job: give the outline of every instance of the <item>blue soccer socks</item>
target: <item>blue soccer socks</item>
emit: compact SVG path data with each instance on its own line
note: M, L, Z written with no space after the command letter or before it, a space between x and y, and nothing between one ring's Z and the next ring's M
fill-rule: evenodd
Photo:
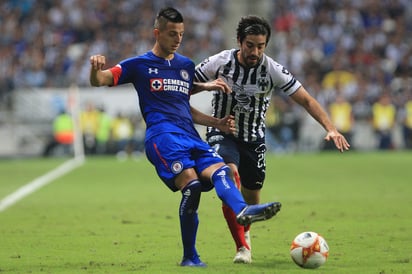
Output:
M185 258L192 259L198 257L198 255L195 247L196 241L196 236L198 228L199 223L197 210L199 205L202 188L200 182L197 180L193 180L195 181L190 182L186 187L182 189L182 197L179 209L179 213L181 230L181 234L184 252L183 257Z
M213 174L211 179L214 185L216 193L220 199L234 211L236 215L240 213L247 205L243 198L241 193L236 187L230 176L231 172L230 168L226 165L216 170Z

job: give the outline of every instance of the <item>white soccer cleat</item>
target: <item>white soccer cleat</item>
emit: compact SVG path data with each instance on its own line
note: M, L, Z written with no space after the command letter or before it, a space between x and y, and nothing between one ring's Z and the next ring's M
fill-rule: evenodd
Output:
M251 251L245 247L243 246L239 248L238 251L235 256L233 260L234 263L239 263L250 264L252 261Z

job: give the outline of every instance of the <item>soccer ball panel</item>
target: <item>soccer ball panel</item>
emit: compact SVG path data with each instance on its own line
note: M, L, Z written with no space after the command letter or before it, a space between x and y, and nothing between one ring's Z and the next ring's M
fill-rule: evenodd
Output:
M302 255L303 253L303 248L298 246L295 248L291 249L290 253L293 260L297 265L302 266L304 263L304 259Z
M317 268L325 263L329 254L329 247L326 241L322 236L315 232L303 232L296 236L291 245L290 252L291 257L295 263L301 267L306 268Z

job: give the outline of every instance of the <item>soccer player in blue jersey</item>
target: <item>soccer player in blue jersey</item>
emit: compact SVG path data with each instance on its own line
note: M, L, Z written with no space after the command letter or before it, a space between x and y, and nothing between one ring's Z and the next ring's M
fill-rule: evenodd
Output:
M338 132L325 111L317 101L312 97L298 80L283 66L265 54L265 50L270 38L271 32L270 26L265 19L257 16L245 16L238 22L237 33L238 49L224 50L206 59L196 67L195 76L195 81L206 82L221 78L225 80L233 91L229 94L223 93L218 90L213 92L213 116L218 119L229 114L234 116L235 124L235 130L233 134L228 134L215 127L207 127L207 142L216 149L231 169L235 180L248 204L258 204L260 200L260 191L264 185L266 167L265 162L265 117L272 94L276 90L290 97L301 106L315 119L320 123L327 132L325 137L326 141L333 141L338 150L342 152L349 149L350 145L342 134ZM252 263L249 226L241 226L236 220L236 215L227 204L223 204L223 214L226 220L236 245L235 263ZM200 119L202 114L198 113L195 120Z
M90 75L91 86L114 86L128 83L132 83L138 95L140 109L146 124L145 151L148 159L154 166L158 175L167 186L173 191L180 191L182 195L179 211L180 224L183 247L183 259L179 265L201 267L206 266L200 259L195 246L197 229L199 221L197 212L202 191L209 191L214 187L219 198L235 212L238 224L244 225L271 218L279 211L281 205L277 202L248 206L232 180L229 167L224 164L223 160L207 143L203 141L194 127L189 100L191 93L201 90L218 90L230 92L229 88L221 79L208 83L193 84L195 66L192 61L176 52L182 40L184 30L183 17L175 8L163 8L157 15L154 26L155 43L152 50L140 56L132 57L122 61L117 65L111 68L103 69L106 63L104 55L94 55L90 57L91 68ZM201 120L201 124L217 127L224 131L230 129L230 117L219 119L209 116Z

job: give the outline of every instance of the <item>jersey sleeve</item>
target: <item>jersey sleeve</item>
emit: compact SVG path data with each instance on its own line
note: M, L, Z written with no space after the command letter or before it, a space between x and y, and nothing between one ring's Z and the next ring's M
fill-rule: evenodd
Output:
M225 62L230 54L230 51L226 50L205 59L199 64L196 66L195 71L195 79L193 79L197 82L207 82L211 80L215 80L217 78L219 69Z
M118 64L110 69L113 75L113 86L129 83L133 83L133 75L137 75L136 69L138 66L138 62L139 64L138 58L134 57L130 58L122 61Z
M118 84L118 82L122 72L122 69L120 65L117 65L109 69L111 72L113 76L113 85L111 86L117 86Z
M295 78L293 74L288 71L285 67L272 60L269 64L269 72L272 78L275 87L281 90L284 94L289 96L296 92L297 90L301 85L301 83Z

